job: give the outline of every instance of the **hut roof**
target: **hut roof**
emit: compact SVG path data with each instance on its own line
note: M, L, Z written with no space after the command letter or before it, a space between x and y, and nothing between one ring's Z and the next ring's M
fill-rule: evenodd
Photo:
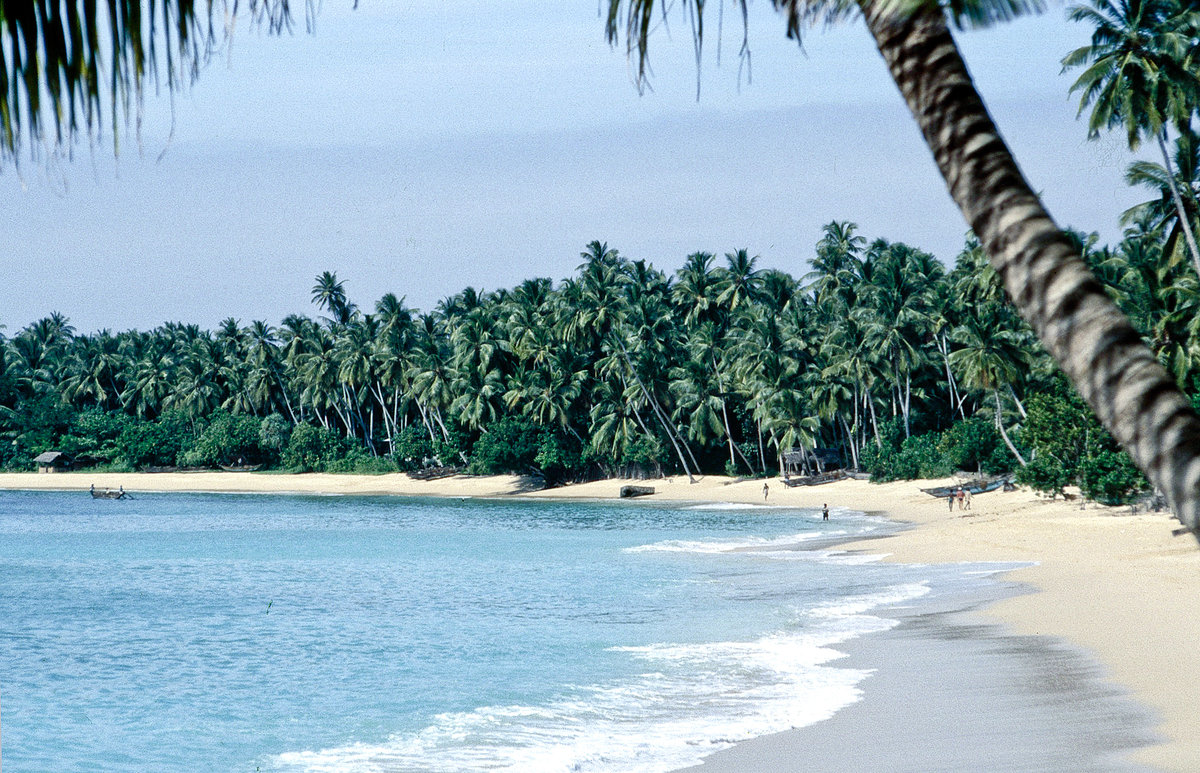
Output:
M33 461L39 464L53 464L61 460L65 461L66 457L62 452L56 451L47 451L37 456Z

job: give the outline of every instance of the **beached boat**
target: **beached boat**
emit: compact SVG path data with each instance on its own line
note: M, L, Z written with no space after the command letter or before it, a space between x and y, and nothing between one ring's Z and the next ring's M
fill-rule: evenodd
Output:
M628 485L620 487L619 494L619 498L631 498L655 494L655 490L653 487L632 485Z
M1007 475L1001 475L967 482L960 485L923 488L922 491L935 497L944 498L956 494L959 489L974 494L985 493L999 489L1011 487L1012 483L1011 476Z
M259 470L262 466L261 464L257 465L235 465L233 466L219 465L220 469L229 472L251 472Z
M408 473L411 478L419 480L437 480L457 475L461 472L459 468L450 466L443 467L430 467Z
M803 486L811 486L829 483L848 478L849 474L844 470L836 470L834 471L809 476L793 477L788 478L783 481L785 485L790 487Z

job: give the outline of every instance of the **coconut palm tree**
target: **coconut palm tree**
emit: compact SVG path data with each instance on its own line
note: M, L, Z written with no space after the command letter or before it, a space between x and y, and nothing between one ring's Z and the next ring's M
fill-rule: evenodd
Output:
M1029 186L977 93L950 30L949 23L986 25L1040 8L1037 0L956 0L947 4L914 0L772 0L785 15L788 33L797 38L809 23L860 13L893 79L913 115L952 196L979 239L1021 313L1095 413L1157 486L1163 489L1177 516L1194 532L1200 531L1200 419L1086 265ZM639 76L646 77L649 34L658 21L654 0L610 0L605 32L612 43L624 37L631 52L636 52ZM703 4L683 4L690 10L703 13Z
M1168 233L1165 253L1175 262L1188 248L1185 242L1186 228L1200 216L1200 203L1197 191L1200 186L1200 136L1186 130L1175 140L1173 158L1175 172L1173 176L1169 168L1149 161L1134 161L1127 170L1125 177L1128 184L1149 189L1158 195L1157 199L1134 206L1121 215L1122 225L1128 225L1144 215L1152 217L1156 228Z
M1091 44L1072 51L1062 61L1064 71L1077 67L1086 68L1071 87L1071 93L1081 92L1079 113L1092 106L1089 122L1089 138L1098 136L1100 129L1124 128L1130 149L1137 150L1144 135L1154 137L1162 153L1167 181L1195 269L1200 276L1200 255L1189 217L1177 187L1168 146L1168 126L1173 123L1186 128L1200 103L1200 74L1196 69L1195 37L1200 28L1195 7L1175 0L1091 0L1094 7L1074 6L1069 13L1070 19L1095 25Z

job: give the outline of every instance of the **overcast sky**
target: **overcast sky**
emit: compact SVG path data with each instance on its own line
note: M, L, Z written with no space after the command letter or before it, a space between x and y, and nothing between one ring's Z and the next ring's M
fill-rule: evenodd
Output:
M857 222L863 235L909 242L952 264L967 229L861 22L810 34L799 51L766 0L750 3L751 81L739 67L740 20L727 13L718 68L715 13L708 23L699 102L690 34L680 17L652 40L652 91L639 96L624 51L607 47L595 0L437 3L327 0L313 33L274 37L239 28L229 51L207 66L194 88L174 98L148 96L140 151L130 139L114 161L109 136L60 167L30 164L0 172L4 242L0 252L0 321L8 335L54 310L64 313L80 331L147 329L170 319L213 327L223 318L277 322L288 313L316 313L309 300L315 274L334 270L355 302L368 309L387 291L424 310L466 286L494 290L537 276L559 279L573 274L588 241L603 240L623 254L672 272L695 250L723 254L744 246L765 265L802 276L823 224L835 219ZM1115 136L1088 143L1058 61L1069 50L1087 42L1089 30L1064 22L1062 5L1043 16L957 36L981 92L1032 184L1061 223L1117 240L1119 212L1146 197L1121 181L1130 156Z

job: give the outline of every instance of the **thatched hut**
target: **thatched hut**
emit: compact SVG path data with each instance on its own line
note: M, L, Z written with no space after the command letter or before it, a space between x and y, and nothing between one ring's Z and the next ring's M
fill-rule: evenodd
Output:
M65 454L58 451L47 451L35 457L34 461L37 465L37 471L40 473L52 473L70 466L70 458Z

